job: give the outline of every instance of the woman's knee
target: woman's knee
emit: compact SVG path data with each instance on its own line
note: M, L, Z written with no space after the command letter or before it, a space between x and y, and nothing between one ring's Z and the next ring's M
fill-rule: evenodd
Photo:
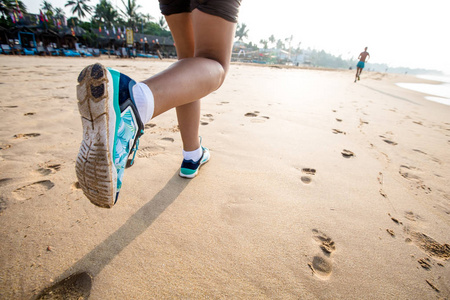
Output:
M197 58L207 59L206 60L210 66L209 71L210 76L212 76L215 81L216 89L217 89L222 85L224 81L229 67L229 63L225 63L219 59L215 58L214 56L202 55L196 55Z

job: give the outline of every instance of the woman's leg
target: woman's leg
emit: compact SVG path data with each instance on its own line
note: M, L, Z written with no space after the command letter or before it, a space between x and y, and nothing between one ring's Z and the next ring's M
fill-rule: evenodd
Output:
M219 88L223 81L228 70L235 30L235 24L227 21L221 18L204 13L195 9L191 14L195 48L194 53L194 57L182 59L175 63L164 71L144 81L149 87L153 94L155 100L154 117L172 108L193 102L205 96Z
M196 101L176 107L178 123L183 144L183 150L188 151L192 151L198 149L200 146L198 137L199 135L200 109L200 100L196 100ZM177 48L177 55L179 60L194 57L194 48L195 50L193 29L191 17L191 13L180 13L166 16L166 20L169 26Z
M209 15L194 9L193 13L184 13L167 16L166 19L175 41L179 61L166 70L144 81L152 91L155 101L154 117L176 106L178 120L184 151L193 151L200 147L199 141L200 99L218 88L222 83L229 66L231 55L232 44L234 36L235 24L218 17Z

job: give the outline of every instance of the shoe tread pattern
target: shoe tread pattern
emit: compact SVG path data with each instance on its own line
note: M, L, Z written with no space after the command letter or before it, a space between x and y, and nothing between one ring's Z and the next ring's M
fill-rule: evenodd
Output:
M108 80L106 70L101 64L95 64L87 67L81 72L78 78L77 94L79 111L81 116L83 128L83 137L76 163L76 172L80 186L88 199L97 206L109 208L113 206L114 202L114 185L111 173L113 166L111 162L108 140L108 91L107 86Z

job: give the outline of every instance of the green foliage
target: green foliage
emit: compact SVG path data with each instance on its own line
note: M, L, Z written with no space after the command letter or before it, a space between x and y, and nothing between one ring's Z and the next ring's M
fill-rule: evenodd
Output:
M70 0L66 3L65 7L72 6L71 12L75 15L76 13L80 19L85 18L87 14L91 14L92 8L91 6L87 4L90 0Z
M65 17L65 14L63 9L61 8L56 8L55 7L54 12L55 17L60 18Z
M13 27L12 26L13 24L10 18L8 17L6 17L2 15L0 18L0 26L7 28Z
M26 5L20 0L17 1L17 4L15 0L0 0L0 13L6 17L8 17L9 13L12 12L16 10L17 12L17 5L18 3L19 8L22 13L26 13L27 11Z
M264 49L268 49L268 41L263 39L261 39L260 42L260 44L262 44Z
M94 33L90 30L86 30L85 34L83 34L83 39L85 40L88 47L95 47L97 43L98 39L98 35Z
M281 50L285 49L285 45L282 40L278 39L276 46L277 49L283 49Z
M269 42L272 44L274 44L276 39L275 38L273 34L269 37Z
M78 25L80 22L78 18L76 17L72 17L67 19L67 23L69 27L75 26L79 26Z
M92 27L92 23L90 22L79 22L77 26L78 26L85 30L86 31L92 31L90 30L94 27Z
M247 49L256 51L257 50L259 49L257 45L252 43L251 41L250 43L246 44Z
M337 57L331 54L327 53L323 50L319 51L315 50L312 50L310 54L310 60L312 65L320 67L331 68L344 68L346 69L350 67L350 62L342 59L341 56Z
M121 12L124 18L127 19L127 25L130 26L134 27L139 21L140 15L137 11L137 10L142 7L136 3L136 0L127 0L127 3L123 0L121 0L121 1L125 8L124 10L120 9Z
M249 29L247 29L247 25L243 23L238 23L237 26L236 30L235 37L238 38L238 41L242 41L243 39L248 37L248 35Z
M93 19L94 23L95 21L97 26L101 24L105 24L108 28L117 23L117 22L119 15L118 11L106 0L101 0L96 6L94 12Z
M45 0L44 0L41 6L43 13L49 17L53 16L54 14L54 9L51 3Z
M165 19L162 15L159 20L159 23L158 23L160 27L164 30L168 29L167 28L167 24Z
M171 32L162 28L161 27L159 24L153 22L149 22L144 24L143 32L144 34L155 35L165 37L169 37L171 36Z

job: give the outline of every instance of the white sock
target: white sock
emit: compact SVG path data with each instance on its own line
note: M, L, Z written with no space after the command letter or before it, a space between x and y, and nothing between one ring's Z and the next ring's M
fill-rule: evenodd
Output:
M185 160L191 160L195 162L196 162L202 157L203 153L202 147L200 146L199 148L193 151L187 151L183 150L183 156Z
M143 124L148 123L152 119L154 111L154 99L153 94L148 86L141 82L133 86L132 90L134 99L136 105Z

